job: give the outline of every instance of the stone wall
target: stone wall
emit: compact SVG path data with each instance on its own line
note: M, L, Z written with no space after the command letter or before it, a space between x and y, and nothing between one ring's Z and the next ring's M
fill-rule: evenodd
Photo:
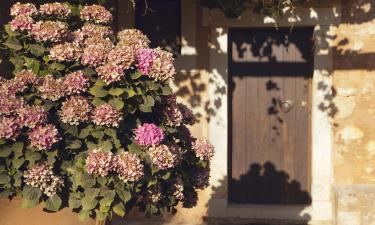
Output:
M334 173L335 219L335 225L375 225L375 211L373 206L375 201L375 98L375 41L374 37L375 31L375 0L352 0L350 1L342 1L342 23L337 27L333 28L332 45L334 57L333 86L332 105L336 111L333 116L334 148Z

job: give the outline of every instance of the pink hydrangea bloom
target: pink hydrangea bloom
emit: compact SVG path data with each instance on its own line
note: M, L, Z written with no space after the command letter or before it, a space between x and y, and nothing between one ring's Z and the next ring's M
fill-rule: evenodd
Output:
M11 22L10 20L10 26L11 30L16 31L31 31L33 28L35 22L34 21L30 16L24 15L18 15L20 16L16 16Z
M196 156L202 160L209 160L213 157L214 153L214 148L212 144L211 144L206 140L196 139L192 144L192 148L195 152Z
M72 72L65 76L63 80L63 85L65 88L65 92L67 95L76 94L78 94L87 91L88 87L90 86L89 79L87 76L85 76L81 70L73 72Z
M52 47L50 51L50 59L55 60L60 62L67 61L78 61L80 58L82 53L82 49L81 48L78 44L72 43L65 43L63 44L59 44Z
M111 51L114 47L114 45L112 41L108 38L104 38L93 36L94 37L89 37L84 40L84 46L88 47L101 47L103 50L102 54L106 54Z
M83 36L83 37L87 38L90 37L107 38L112 36L113 35L113 31L112 30L109 26L105 26L101 25L88 23L83 26L80 31Z
M144 74L149 74L151 70L153 61L155 60L156 56L155 51L154 53L153 49L139 49L136 56L138 64L138 69Z
M18 120L14 117L7 117L1 116L0 119L0 138L10 139L14 140L18 137L21 132L21 127L18 122Z
M10 10L10 14L13 16L25 15L29 16L33 16L37 15L38 12L36 7L34 4L30 3L23 4L19 2L18 2L12 6Z
M80 15L81 19L86 21L101 24L109 24L112 20L112 15L105 7L98 5L93 5L89 6L84 6L80 13Z
M108 63L104 65L97 68L96 67L96 71L98 75L106 84L110 84L117 81L120 81L124 76L125 75L123 67L114 63Z
M56 17L61 19L68 18L71 14L72 13L70 8L65 4L59 3L60 2L57 2L53 3L48 3L41 5L39 11L41 15L47 16L51 16Z
M42 106L31 106L27 105L27 106L21 108L17 110L19 123L23 126L27 127L32 128L43 123L47 121L47 118L48 114Z
M18 80L26 85L30 85L28 84L34 85L38 85L41 80L35 73L30 70L22 70L15 75L15 79Z
M67 37L69 33L68 25L64 23L59 21L37 21L39 22L35 23L31 31L31 33L36 40L39 41L47 41L55 43L61 41Z
M52 75L46 75L44 79L42 85L38 87L38 91L40 92L42 98L47 99L54 101L58 100L59 99L64 96L66 90L65 89L62 79L56 79L51 76Z
M117 34L118 40L118 45L121 46L126 46L134 50L134 55L138 49L144 49L149 47L150 41L147 36L143 34L140 30L134 29L125 29L121 31Z
M55 126L51 124L46 124L48 125L39 125L34 128L28 133L28 137L32 146L37 148L40 150L50 150L54 144L58 142L60 139L58 132Z
M94 45L84 48L83 53L81 59L81 63L84 65L95 67L102 65L105 63L107 57L106 53L108 49L104 46L98 45Z
M129 152L125 152L123 153L115 156L114 165L114 170L124 182L135 182L142 178L144 175L144 167L140 159L136 154Z
M116 109L111 105L107 103L99 106L94 109L92 116L92 120L96 125L112 127L118 127L120 122L122 121L122 116L121 112Z
M126 46L117 46L110 52L109 53L107 59L108 62L114 63L118 65L122 66L123 69L129 69L132 64L135 60L135 55L134 57L133 51L130 47Z
M109 172L113 169L113 156L112 152L108 151L104 151L101 149L95 149L89 153L87 158L86 159L86 169L89 174L92 174L96 176L100 176L102 177L107 176Z
M81 96L70 96L64 103L63 101L61 109L59 112L59 116L61 121L65 123L67 123L71 125L77 125L82 122L85 122L89 120L89 116L92 108L89 102L85 97Z
M178 126L185 124L190 125L192 125L197 121L191 109L188 108L188 107L181 103L177 103L175 95L169 95L171 96L167 96L164 100L165 107L164 108L164 113L167 118L167 122L169 125L173 125Z
M167 81L174 78L175 72L173 54L163 50L159 48L157 48L153 50L155 52L156 56L152 63L152 66L150 71L147 75L152 78L158 81Z
M162 130L154 124L150 123L144 123L142 126L138 127L135 131L135 139L136 143L142 146L149 146L156 145L160 144L163 140L164 138L164 134Z
M153 164L159 168L161 170L172 168L176 166L180 163L181 154L180 150L177 146L173 145L169 146L162 144L161 145L153 146L148 149L148 153L151 159Z
M42 165L37 165L30 169L26 171L25 172L23 176L24 176L26 185L40 189L41 191L49 197L51 197L57 194L61 190L64 185L64 180L60 177L55 175L52 169L52 166L50 166L46 164L40 164Z
M24 107L25 103L23 99L15 96L0 96L0 115L9 115L15 112L16 112L17 109Z
M158 48L154 49L142 49L138 50L137 54L137 58L138 66L142 73L157 81L167 81L174 78L175 72L173 54Z

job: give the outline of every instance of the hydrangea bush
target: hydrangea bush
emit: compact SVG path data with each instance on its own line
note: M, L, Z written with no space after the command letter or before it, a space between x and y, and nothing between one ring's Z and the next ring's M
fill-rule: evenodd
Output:
M10 60L14 65L14 79L0 79L0 195L6 197L22 196L24 207L28 208L44 202L46 211L57 211L67 206L79 214L80 219L96 218L101 221L111 217L113 213L123 216L133 208L152 214L174 211L179 202L185 207L193 207L197 200L197 190L208 187L210 161L214 151L213 146L206 141L192 137L188 127L197 121L189 108L177 101L168 84L175 75L172 54L159 48L149 49L149 39L137 29L122 30L116 35L109 26L112 20L112 14L100 5L87 5L78 9L64 3L48 3L39 6L17 3L11 9L12 20L4 27L7 34L4 44L12 53Z

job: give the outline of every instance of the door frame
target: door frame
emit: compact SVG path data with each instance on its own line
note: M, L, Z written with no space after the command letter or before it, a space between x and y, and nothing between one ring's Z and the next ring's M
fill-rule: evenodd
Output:
M245 12L240 19L227 19L219 10L205 10L204 25L211 28L211 45L209 56L210 60L210 79L213 80L208 88L210 102L221 101L222 105L217 111L215 116L209 121L209 140L215 145L216 153L212 162L211 183L212 187L215 191L209 202L208 217L237 217L253 219L269 219L323 221L332 221L333 215L332 185L333 181L333 159L332 128L330 116L319 109L319 104L326 102L325 95L329 95L332 85L332 73L333 63L332 52L327 41L329 34L330 26L339 24L341 20L340 10L341 5L330 8L313 8L319 17L311 17L312 8L305 8L297 9L297 14L302 18L292 26L314 27L314 70L311 85L311 152L311 206L284 206L276 205L232 204L228 202L228 171L229 149L228 130L229 126L228 119L228 57L227 47L228 39L228 28L239 27L257 28L262 27L275 27L273 23L263 23L265 18L250 11ZM276 26L283 27L290 27L290 21L285 17L279 20ZM218 84L226 87L226 93L220 95L215 91ZM317 87L322 83L327 86L327 90L321 90Z

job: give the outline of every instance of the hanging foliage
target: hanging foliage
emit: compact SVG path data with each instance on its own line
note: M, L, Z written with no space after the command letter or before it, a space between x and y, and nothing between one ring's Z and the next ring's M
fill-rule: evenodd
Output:
M236 18L240 16L245 10L249 9L253 9L255 12L275 18L282 16L285 10L290 10L294 8L298 4L306 2L306 0L200 0L200 3L204 6L212 9L216 8L222 10L228 18Z
M205 189L208 185L210 160L214 150L209 142L192 137L188 127L197 121L190 109L177 101L168 84L175 76L172 54L158 48L150 50L148 37L134 29L122 30L116 35L109 26L113 15L101 5L89 5L78 7L69 4L51 3L39 5L16 3L11 9L12 20L5 25L4 46L11 53L10 61L14 66L14 78L0 80L0 196L7 197L21 196L23 200L23 207L30 208L43 202L47 211L57 211L67 206L79 214L81 221L92 217L102 221L111 217L113 213L123 216L134 207L151 214L173 211L179 202L185 207L193 207L197 200L197 189Z

